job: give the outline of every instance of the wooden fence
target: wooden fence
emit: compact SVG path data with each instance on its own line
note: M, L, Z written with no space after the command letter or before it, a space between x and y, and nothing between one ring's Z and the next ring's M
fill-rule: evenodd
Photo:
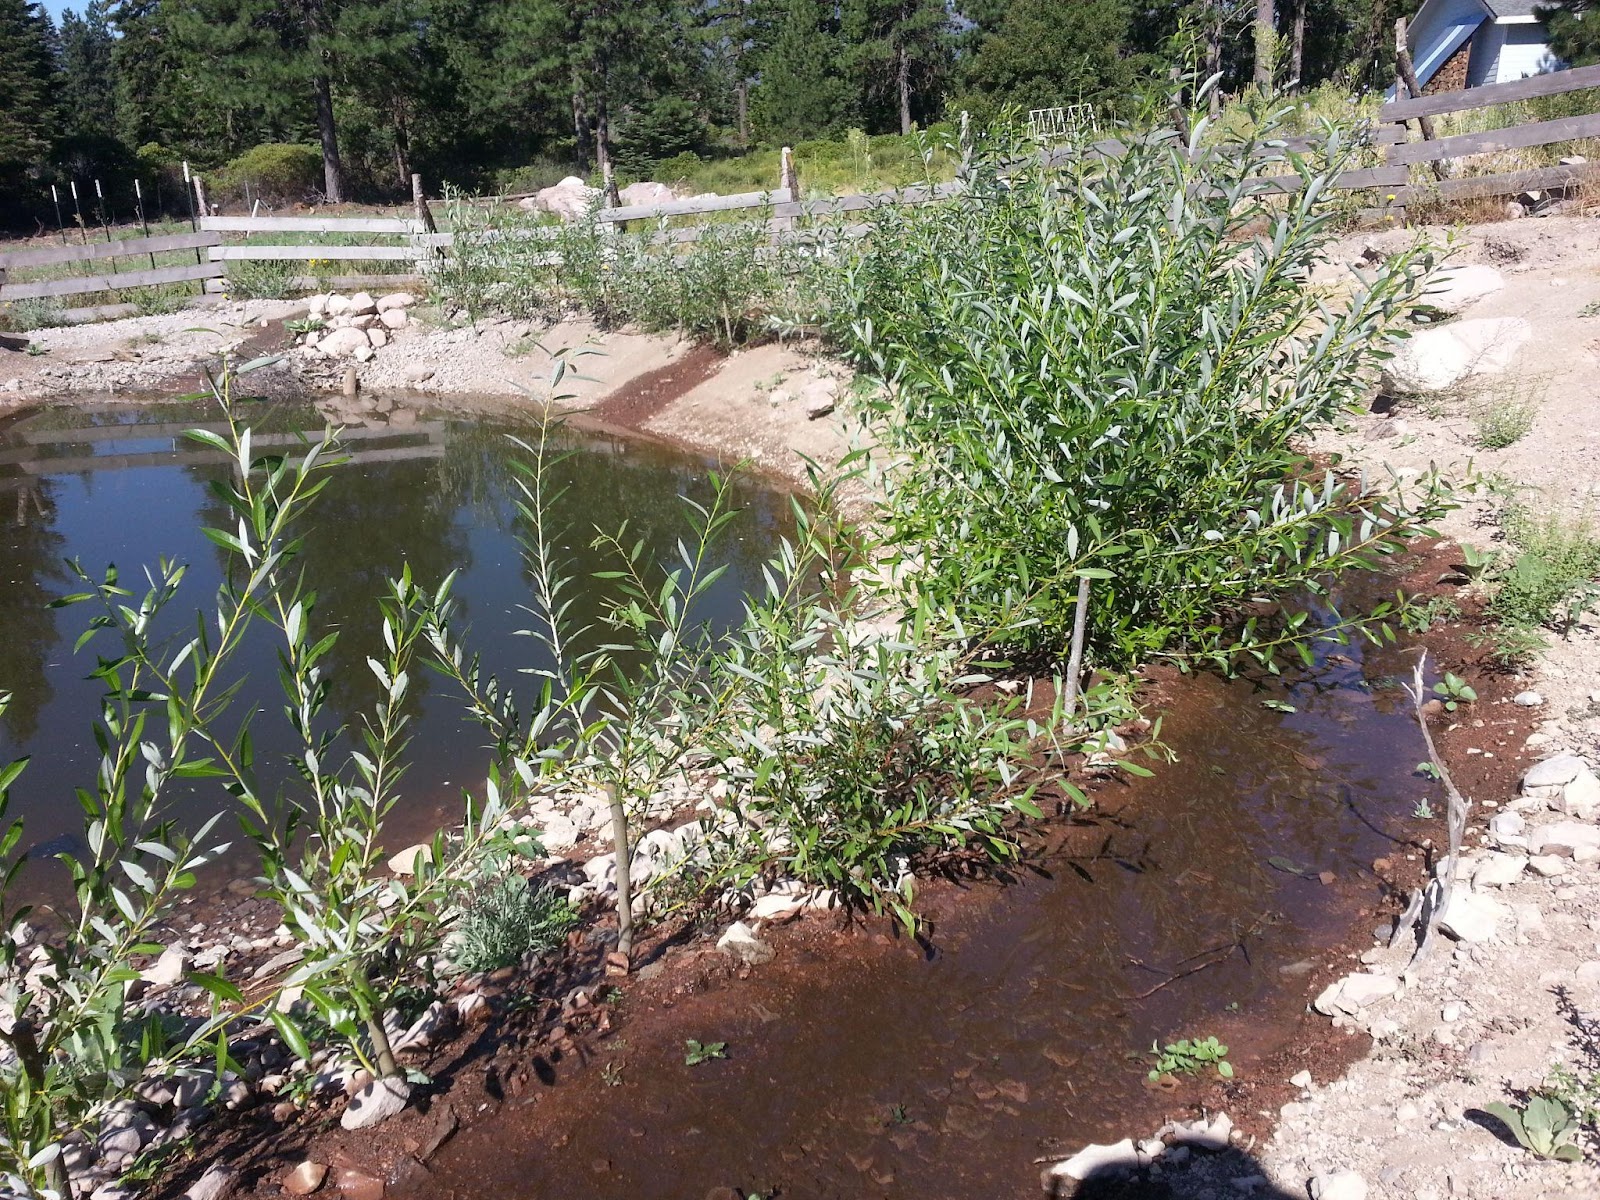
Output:
M1526 123L1483 132L1390 141L1385 146L1385 162L1407 168L1420 164L1439 164L1483 154L1537 147L1600 136L1600 111L1581 115ZM1379 127L1406 130L1410 121L1430 125L1433 117L1600 87L1600 66L1589 66L1537 75L1513 82L1393 100L1383 105L1378 114ZM1406 206L1428 201L1456 202L1569 187L1593 177L1597 164L1579 163L1500 172L1495 174L1447 177L1421 184L1404 180L1385 206L1389 216L1400 217Z
M429 267L451 252L456 235L437 231L418 179L414 178L414 215L390 217L300 217L202 216L197 232L0 253L0 302L63 297L190 281L219 292L230 261L404 262L411 269L396 274L300 275L289 281L296 290L396 287L421 283ZM1539 75L1514 82L1389 101L1363 135L1382 157L1382 164L1343 171L1333 186L1372 197L1362 213L1377 219L1399 220L1408 206L1431 201L1451 202L1570 187L1593 177L1600 164L1572 163L1482 175L1448 175L1425 183L1412 181L1415 169L1501 151L1525 149L1600 136L1600 112L1521 124L1485 132L1434 137L1431 117L1600 87L1600 65ZM844 216L888 205L919 204L954 197L964 188L960 181L876 193L802 200L790 156L784 152L778 184L773 190L602 208L594 216L605 230L620 230L635 222L656 222L656 236L664 242L688 242L702 236L708 225L671 226L674 219L760 211L774 241L802 233L802 222ZM9 270L71 263L110 267L67 278L11 283L5 278ZM194 265L155 266L155 255L194 251ZM1288 174L1268 178L1275 189L1290 192L1302 186L1300 176ZM1115 156L1124 148L1112 139L1095 143L1088 152ZM119 314L130 306L75 310L74 317ZM230 236L287 235L268 244L230 241ZM118 260L146 256L152 265L119 270ZM1284 144L1292 152L1312 149L1312 138L1294 138ZM339 244L293 238L294 233L341 238ZM1411 121L1422 127L1422 140L1412 140ZM537 241L539 229L517 234ZM1225 153L1227 148L1213 146L1204 153Z

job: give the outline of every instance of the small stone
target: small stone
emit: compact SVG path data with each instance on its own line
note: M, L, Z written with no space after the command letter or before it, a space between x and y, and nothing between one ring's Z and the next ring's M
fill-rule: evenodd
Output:
M358 292L350 298L348 311L352 317L377 313L376 302L368 292Z
M1209 1122L1202 1120L1169 1123L1161 1132L1168 1137L1175 1146L1184 1146L1214 1152L1219 1152L1228 1148L1232 1138L1233 1123L1226 1113L1217 1113Z
M1529 852L1535 855L1551 854L1566 857L1573 857L1575 850L1581 847L1591 847L1600 848L1600 828L1572 821L1562 821L1536 829L1529 836Z
M161 954L154 964L140 973L140 978L153 987L171 987L182 981L186 965L186 954L180 946L168 946Z
M1310 1088L1313 1084L1313 1076L1309 1070L1302 1070L1289 1079L1289 1083L1293 1086L1302 1090Z
M410 1096L410 1086L403 1078L387 1078L372 1081L359 1091L350 1101L340 1120L342 1128L352 1131L371 1127L398 1114L405 1108Z
M384 1184L382 1180L367 1173L353 1168L346 1168L339 1171L336 1183L338 1190L349 1200L381 1200L384 1195Z
M436 372L434 368L429 366L416 366L405 369L402 378L409 386L417 386L427 382L433 378Z
M737 921L730 925L717 942L717 948L745 964L752 966L761 965L772 960L775 954L771 946L757 937L748 925L741 921Z
M394 874L400 876L409 876L415 873L419 862L428 865L433 864L433 851L431 845L424 843L418 843L403 849L390 856L387 862L388 869Z
M296 1196L304 1196L313 1193L320 1187L328 1172L328 1166L308 1159L300 1163L285 1175L281 1184L284 1191Z
M1365 1180L1359 1173L1348 1169L1312 1177L1309 1190L1312 1200L1367 1200L1368 1186Z
M1543 877L1550 878L1563 874L1566 869L1565 860L1554 855L1534 855L1528 861L1529 867L1537 874Z
M236 1178L236 1172L233 1168L219 1164L212 1164L196 1182L182 1194L181 1200L219 1200L231 1190Z
M1544 699L1539 692L1532 690L1526 690L1516 694L1512 699L1515 704L1525 707L1539 707L1544 703Z
M1582 759L1572 754L1559 754L1536 764L1523 775L1522 788L1525 792L1535 788L1563 786L1576 778L1587 767Z
M1471 943L1486 942L1494 937L1500 918L1510 914L1504 905L1486 895L1466 893L1454 888L1439 917L1439 928L1459 941Z
M1312 1008L1327 1016L1353 1014L1378 1000L1391 996L1399 989L1399 981L1395 976L1376 974L1358 973L1346 977L1329 986L1313 1001Z
M1462 1004L1455 1002L1445 1004L1441 1011L1441 1019L1447 1023L1453 1023L1459 1020L1463 1014Z
M402 311L416 303L416 297L410 293L398 292L385 295L377 299L375 307L379 313L394 311Z
M1522 876L1527 861L1522 856L1499 853L1490 854L1480 861L1472 874L1472 885L1477 888L1502 887L1515 882Z
M1574 778L1564 785L1559 802L1555 806L1557 810L1580 820L1593 821L1600 812L1600 779L1586 765Z
M1094 1144L1087 1145L1070 1158L1055 1165L1048 1174L1057 1179L1065 1178L1080 1182L1091 1179L1129 1172L1138 1168L1147 1161L1129 1137L1110 1145Z
M408 316L404 309L397 308L380 311L379 318L383 327L388 330L395 331L405 328L408 323Z
M388 331L379 325L367 329L367 336L373 349L382 349L389 344L390 337Z

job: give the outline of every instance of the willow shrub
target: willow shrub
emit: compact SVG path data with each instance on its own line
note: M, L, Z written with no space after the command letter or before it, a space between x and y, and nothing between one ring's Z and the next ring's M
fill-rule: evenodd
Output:
M970 187L951 203L878 210L868 233L841 262L830 316L836 335L862 365L888 383L874 409L881 441L897 460L885 521L890 543L915 564L921 594L957 608L970 628L997 629L1013 651L1058 655L1068 642L1079 578L1093 577L1089 643L1099 665L1121 667L1156 656L1229 667L1253 660L1272 667L1279 647L1305 645L1313 624L1334 636L1385 613L1333 617L1332 628L1268 605L1294 593L1328 606L1331 577L1396 549L1440 509L1444 491L1431 476L1407 499L1394 482L1357 479L1308 458L1303 443L1362 398L1425 283L1433 259L1421 245L1387 259L1335 297L1310 286L1312 264L1340 229L1330 181L1357 149L1351 130L1327 124L1315 165L1272 140L1287 112L1262 121L1258 137L1225 153L1204 150L1207 121L1193 121L1186 141L1167 128L1118 132L1126 151L1112 158L1071 150L1062 166L1043 166L1033 146L1002 133L976 146L964 175ZM1284 196L1262 177L1296 175L1303 186Z

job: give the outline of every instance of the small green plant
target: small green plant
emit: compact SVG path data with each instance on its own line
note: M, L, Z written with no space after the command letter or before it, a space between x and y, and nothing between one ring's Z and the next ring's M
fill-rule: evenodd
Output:
M1161 1048L1153 1042L1150 1053L1157 1061L1149 1073L1150 1081L1157 1081L1168 1075L1197 1075L1204 1067L1211 1066L1222 1079L1234 1078L1234 1069L1227 1059L1228 1047L1212 1036L1204 1039L1184 1039Z
M0 332L27 332L66 324L65 312L55 300L47 299L26 299L0 304Z
M1427 799L1421 799L1414 808L1412 816L1420 820L1432 820L1436 814L1430 803ZM1430 763L1425 765L1433 770L1432 778L1438 778L1436 767Z
M1521 440L1532 428L1539 410L1538 403L1526 397L1491 397L1474 405L1471 410L1474 432L1474 444L1485 449L1503 449Z
M1517 629L1531 629L1543 626L1564 634L1600 603L1600 588L1595 581L1600 574L1600 541L1586 515L1571 517L1556 513L1540 515L1515 506L1507 512L1503 525L1517 553L1502 560L1493 574L1495 588L1487 610L1501 625Z
M227 270L227 289L230 296L237 299L283 299L288 295L298 271L297 263L287 260L241 260L229 262Z
M1447 596L1432 596L1424 603L1410 605L1406 608L1403 620L1406 628L1413 632L1424 632L1438 625L1458 621L1462 615L1462 609L1454 598Z
M1590 318L1600 316L1600 301L1592 301L1584 306L1580 311L1579 317Z
M27 344L25 351L30 357L38 357L48 354L48 348L41 343L32 341Z
M285 329L289 332L298 336L320 331L326 327L326 323L323 318L315 316L306 317L285 321Z
M181 285L169 285L157 287L146 287L119 294L132 304L140 316L163 315L178 311L186 306L190 297Z
M1437 697L1442 698L1446 711L1455 711L1461 703L1469 703L1477 700L1477 695L1474 689L1459 676L1446 672L1442 680L1433 684L1433 691Z
M1575 1141L1581 1125L1576 1114L1564 1101L1547 1094L1533 1094L1522 1108L1516 1109L1499 1101L1486 1104L1484 1110L1504 1123L1523 1147L1540 1158L1571 1162L1580 1162L1584 1154Z
M726 1058L726 1042L703 1043L689 1038L686 1042L685 1064L689 1066L695 1066L713 1060Z
M529 953L542 953L558 947L577 920L577 913L567 901L544 886L535 887L514 871L493 881L466 906L451 940L450 958L454 966L468 974L490 971L516 963Z
M1423 761L1417 765L1416 772L1425 778L1435 781L1442 779L1442 774L1437 764L1431 761ZM1424 800L1419 804L1419 808L1426 805L1428 801Z

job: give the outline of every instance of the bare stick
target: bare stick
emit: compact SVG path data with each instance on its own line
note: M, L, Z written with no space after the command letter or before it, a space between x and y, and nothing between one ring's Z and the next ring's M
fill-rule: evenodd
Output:
M1090 591L1090 578L1080 576L1067 676L1067 692L1064 704L1064 717L1069 723L1075 714L1080 687L1083 649L1086 632L1087 610Z
M1396 929L1396 939L1404 927L1415 921L1421 923L1421 934L1417 948L1407 966L1408 971L1420 963L1430 946L1441 913L1449 902L1470 807L1438 755L1424 711L1424 672L1428 655L1425 648L1414 669L1412 685L1407 686L1430 762L1447 792L1449 849L1445 859L1435 864L1432 878L1411 902Z
M631 885L631 852L627 816L624 800L615 784L606 784L605 788L609 801L615 854L618 925L618 954L631 957L633 938L633 927Z

